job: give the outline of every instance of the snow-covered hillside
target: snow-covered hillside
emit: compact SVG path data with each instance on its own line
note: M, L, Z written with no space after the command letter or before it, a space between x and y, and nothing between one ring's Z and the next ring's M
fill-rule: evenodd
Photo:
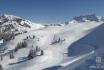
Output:
M52 25L48 25L44 26L40 24L36 24L31 22L27 20L22 19L19 17L17 17L9 15L5 15L0 17L0 24L1 28L0 28L2 33L6 33L10 31L14 33L13 34L17 32L20 32L20 34L14 35L12 35L13 38L8 41L8 40L1 43L0 46L0 63L4 70L59 70L69 70L68 65L71 69L73 66L77 66L76 62L78 62L82 63L79 61L83 59L84 61L88 59L94 55L95 55L97 49L104 45L103 43L104 41L102 33L103 35L104 33L103 28L104 24L103 17L99 17L94 15L88 15L77 17L76 17L72 20L64 23L62 24ZM1 41L5 39L5 38L1 39ZM10 26L11 26L13 27L11 28ZM10 27L9 30L8 27ZM4 30L6 29L7 31ZM16 31L14 30L17 29ZM4 35L3 37L5 37ZM7 39L9 39L8 37ZM6 27L7 26L7 29ZM24 32L25 31L27 32Z
M44 27L43 25L34 23L28 20L23 19L19 17L11 15L2 15L0 18L0 31L4 33L5 32L11 32L9 31L13 32L17 33L15 32L21 33L26 32L37 29Z

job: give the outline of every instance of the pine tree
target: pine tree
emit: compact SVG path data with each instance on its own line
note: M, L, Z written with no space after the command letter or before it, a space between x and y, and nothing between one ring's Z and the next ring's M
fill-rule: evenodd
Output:
M0 65L0 70L3 70L3 68L1 64Z
M35 52L40 51L40 49L37 45L35 50L37 51Z
M25 41L23 42L18 43L16 47L15 48L15 52L22 48L26 48L27 44Z
M44 54L43 50L41 50L41 54L39 55L43 55Z
M35 35L33 35L33 40L35 37Z
M13 59L14 58L14 54L13 50L10 54L10 59Z
M30 59L34 58L35 54L35 51L32 49L31 49L28 55L29 60Z
M1 54L0 59L1 57L1 62L3 60L3 56Z

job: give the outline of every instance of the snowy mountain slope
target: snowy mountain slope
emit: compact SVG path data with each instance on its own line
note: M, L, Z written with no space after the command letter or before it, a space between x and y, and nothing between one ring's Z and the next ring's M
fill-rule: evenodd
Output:
M69 48L69 56L71 56L82 55L90 52L94 50L95 50L95 52L92 56L88 57L87 57L84 59L82 60L81 58L82 62L80 60L78 63L75 63L71 66L71 64L70 64L65 67L58 69L61 70L69 70L69 69L73 70L77 70L75 67L77 67L82 67L78 69L80 70L84 67L81 66L86 65L86 62L84 61L93 59L93 61L97 59L95 58L96 56L101 57L103 56L101 55L104 55L103 49L104 49L103 47L104 43L104 36L103 38L104 34L103 36L104 32L104 24L101 25L93 30L92 32L79 40L72 44ZM86 70L87 70L91 67L87 67ZM93 64L91 62L88 64ZM74 67L75 68L72 68L73 66L74 66ZM77 66L75 66L76 65L77 64Z
M73 52L74 50L75 52L74 47L75 46L77 45L77 47L81 48L81 45L86 45L93 46L94 49L96 49L100 48L100 46L104 45L103 41L104 43L103 39L104 41L104 36L103 38L104 35L103 30L104 32L103 26L104 28L104 24L103 24L101 25L95 29L89 34L85 36L85 37L74 43L73 43L69 49L72 50L71 48L73 48ZM75 49L78 50L78 49L79 48ZM72 53L71 50L70 52Z
M34 29L31 25L31 28L26 33L23 33L15 36L15 38L11 40L1 47L8 47L4 51L0 53L1 59L0 64L3 66L4 70L38 70L42 70L46 68L48 68L54 66L66 66L76 62L76 61L80 61L80 60L85 58L86 57L88 57L89 53L94 50L92 45L90 46L89 45L89 43L87 43L87 39L84 45L82 40L82 45L79 41L82 39L87 38L87 36L91 36L90 39L88 37L89 42L91 40L89 39L96 41L95 40L96 36L94 39L90 34L98 35L94 32L93 34L93 30L94 31L100 32L101 29L96 29L102 26L103 28L103 21L101 20L97 21L90 21L78 22L70 24L65 24L62 26L56 26L58 25L53 26L49 26L45 27L43 26L38 29ZM79 54L71 56L73 55L70 54L75 54L75 52L69 49L75 47L76 50L77 45L79 48L79 45L84 46L89 46L89 47L85 48L82 49L87 52L84 52L81 49L81 52L76 52ZM23 23L22 22L19 26L20 28L21 24L24 24L21 26L28 30L28 27L25 27L24 22L23 20ZM78 44L73 47L71 46L76 43L78 42ZM72 63L70 58L76 59L72 61ZM8 17L11 18L8 20L15 20L12 18ZM91 51L90 49L87 49L91 47ZM13 58L9 58L11 57L11 54ZM7 23L5 22L5 24L9 24ZM31 58L30 56L29 54L31 54ZM100 38L97 39L100 40ZM28 22L27 24L29 24ZM100 42L99 40L98 42ZM83 57L84 55L85 57ZM97 31L98 30L100 31ZM101 32L102 34L102 31ZM102 36L101 37L102 39ZM78 60L77 59L78 57Z
M62 49L66 49L66 52L68 48L72 43L85 36L91 32L92 32L93 29L102 24L104 24L102 22L100 23L89 23L81 24L77 24L73 25L73 28L68 28L70 29L63 32L61 30L60 33L57 34L53 37L56 39L62 39L60 41L64 44L59 43L55 45L56 47L56 45L61 47ZM66 29L68 29L67 27ZM53 41L55 41L54 39ZM65 41L65 42L64 43L64 41Z
M11 32L9 31L13 32L17 33L15 32L20 33L26 32L31 30L38 29L42 27L44 27L44 26L40 24L32 23L32 22L21 18L16 16L10 15L4 15L0 17L0 31L4 33L7 32Z

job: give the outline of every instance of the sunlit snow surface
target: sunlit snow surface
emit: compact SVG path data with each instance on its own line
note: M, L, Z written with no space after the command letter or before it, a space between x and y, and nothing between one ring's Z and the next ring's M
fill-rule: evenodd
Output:
M84 38L85 38L92 33L96 33L92 31L95 31L99 29L96 29L104 26L104 25L102 21L100 22L96 22L92 21L92 22L87 21L89 22L77 23L71 23L66 25L58 26L48 26L43 28L43 27L38 29L34 29L35 26L34 25L33 27L31 23L32 28L32 30L26 33L15 36L15 39L12 40L8 42L5 46L9 48L5 51L6 52L0 54L0 55L4 56L4 59L1 61L0 62L1 65L3 66L4 70L53 70L51 69L58 70L69 70L69 68L74 70L76 70L72 68L76 66L77 66L82 63L86 60L90 59L91 58L95 55L97 55L96 52L97 51L101 50L101 48L98 50L94 49L95 46L96 45L98 46L102 46L104 44L102 43L99 45L99 43L98 44L95 42L93 42L97 44L93 45L92 41L96 39L88 40L90 41L83 43L84 39L81 44L80 41ZM28 36L33 37L31 36L35 35L35 37L34 39L30 39L26 40L26 43L29 45L25 48L23 48L19 50L15 53L15 58L13 59L9 59L9 57L10 51L15 49L15 47L19 42L24 41L24 39ZM27 57L32 45L33 45L34 49L37 45L38 46L44 51L44 54L40 56L37 56L29 60L28 61ZM76 46L77 47L77 45L74 44L76 43L77 43L80 50L82 46L83 48L83 49L76 53L77 49L73 48ZM91 46L89 47L84 49L84 47L88 47L86 46ZM104 39L103 36L102 37L98 37L103 39ZM101 42L103 41L98 41L96 42ZM73 51L69 50L71 49L75 51ZM102 31L104 31L103 29Z

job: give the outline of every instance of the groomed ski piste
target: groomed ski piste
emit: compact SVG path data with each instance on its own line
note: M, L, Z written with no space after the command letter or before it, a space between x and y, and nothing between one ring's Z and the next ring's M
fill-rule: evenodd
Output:
M99 22L93 21L87 21L85 22L70 22L69 24L65 24L60 26L46 26L42 25L38 27L36 28L38 29L34 29L35 25L33 24L32 26L34 27L30 27L33 29L26 30L29 32L15 36L15 38L11 40L5 45L2 47L7 47L7 50L3 51L5 52L0 53L0 56L3 56L3 58L0 62L3 68L3 70L52 70L47 68L50 68L55 66L59 66L61 67L55 70L65 70L64 68L72 64L73 64L72 67L75 63L76 66L76 62L80 62L82 59L85 60L90 57L94 55L92 54L95 54L96 50L93 50L95 49L89 51L84 49L87 53L80 52L80 55L70 56L69 49L73 43L74 43L85 37L90 34L99 27L104 25L104 22L102 21L97 21ZM15 49L18 44L18 43L26 41L27 45L25 48L21 48L17 50L19 51L15 51ZM34 57L30 58L28 56L30 52L31 49L36 49L38 46L39 50L39 51L36 52ZM10 59L9 57L12 52L14 56L14 58ZM93 47L95 47L91 45L91 49ZM86 44L85 45L87 48ZM66 70L68 70L67 68Z

